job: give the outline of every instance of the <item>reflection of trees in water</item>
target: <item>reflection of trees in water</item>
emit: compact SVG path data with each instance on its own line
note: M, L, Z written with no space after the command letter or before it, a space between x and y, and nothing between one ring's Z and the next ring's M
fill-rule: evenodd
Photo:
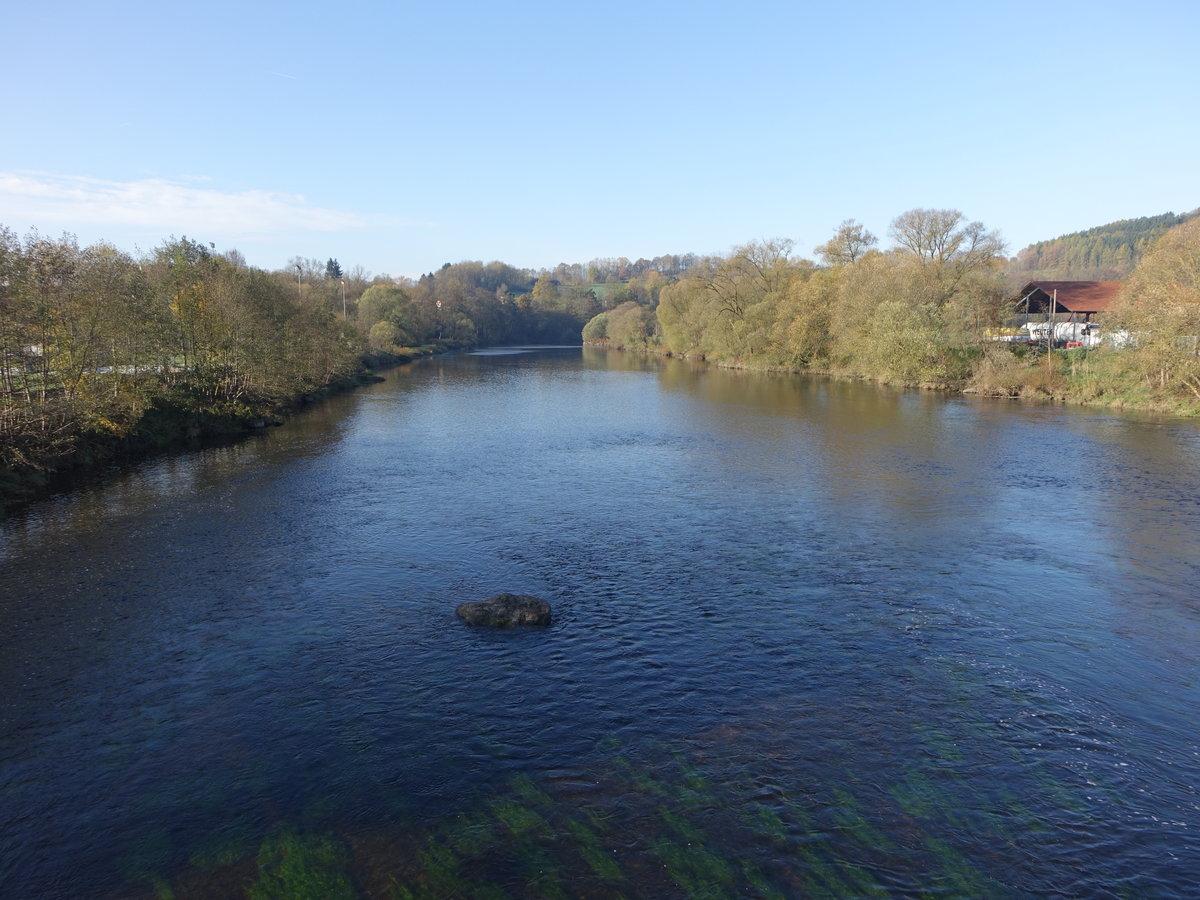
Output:
M22 535L29 539L56 540L56 536L103 527L106 520L129 520L162 506L197 497L207 491L224 489L231 483L274 477L297 458L329 454L345 439L344 423L354 412L356 400L350 395L340 394L318 400L289 420L283 428L268 427L257 433L215 436L196 441L192 446L160 452L143 461L115 470L84 470L78 474L67 473L55 482L67 495L69 502L44 502L31 505L4 522L9 536Z
M667 366L660 371L660 382L667 390L689 394L705 401L696 410L713 429L743 443L748 466L770 465L773 460L794 467L794 490L822 497L831 518L860 510L877 511L895 521L897 529L951 522L988 500L994 485L979 476L979 467L994 456L988 433L979 433L972 408L937 394L902 390L862 382L806 376L762 374L739 370ZM728 413L733 410L751 410L761 421Z

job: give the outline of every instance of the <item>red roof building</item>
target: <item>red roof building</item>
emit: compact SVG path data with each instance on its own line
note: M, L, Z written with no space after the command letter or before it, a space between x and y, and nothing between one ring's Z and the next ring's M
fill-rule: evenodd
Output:
M1073 320L1088 322L1097 314L1109 310L1115 301L1122 286L1122 282L1114 281L1033 281L1026 284L1012 299L1018 314L1044 314L1051 311L1057 315L1070 315Z

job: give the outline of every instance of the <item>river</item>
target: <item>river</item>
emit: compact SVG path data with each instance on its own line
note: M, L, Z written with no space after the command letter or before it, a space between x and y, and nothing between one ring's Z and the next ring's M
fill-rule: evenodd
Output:
M1196 897L1200 868L1200 423L884 389L857 383L733 372L600 350L486 350L420 361L245 442L158 458L26 508L0 525L0 896L17 898L268 897ZM539 595L555 607L550 628L502 632L473 629L455 618L454 605L504 591Z

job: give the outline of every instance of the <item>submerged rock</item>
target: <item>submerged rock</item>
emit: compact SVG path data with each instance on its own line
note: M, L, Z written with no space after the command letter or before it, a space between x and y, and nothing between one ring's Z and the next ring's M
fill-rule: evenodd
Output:
M470 624L503 628L528 625L539 626L549 625L551 621L551 608L547 601L527 595L518 595L503 593L482 601L463 603L456 608L456 614Z

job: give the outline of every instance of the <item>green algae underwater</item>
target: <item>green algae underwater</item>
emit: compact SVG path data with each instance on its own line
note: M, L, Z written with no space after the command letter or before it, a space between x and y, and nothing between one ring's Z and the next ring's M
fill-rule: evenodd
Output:
M1072 839L1053 832L1021 796L1074 810L1080 827L1101 827L1093 795L1104 788L1033 765L1028 782L997 789L973 779L960 748L982 737L928 725L912 735L919 752L895 765L892 781L847 775L840 784L799 784L789 772L787 738L782 734L754 736L766 755L756 761L744 758L745 735L724 728L681 749L656 744L638 752L612 737L601 743L605 758L588 777L538 778L523 773L506 776L471 803L432 822L404 813L378 827L338 830L336 812L316 801L307 815L273 824L263 834L247 826L225 828L189 851L189 865L172 871L167 843L133 846L121 864L132 889L122 897L185 900L245 895L249 900L481 898L485 900L566 900L570 898L674 898L919 897L1018 897L1041 891L1046 884L1039 847ZM1113 896L1146 896L1140 891L1117 892ZM1070 894L1072 885L1059 882L1057 889Z

